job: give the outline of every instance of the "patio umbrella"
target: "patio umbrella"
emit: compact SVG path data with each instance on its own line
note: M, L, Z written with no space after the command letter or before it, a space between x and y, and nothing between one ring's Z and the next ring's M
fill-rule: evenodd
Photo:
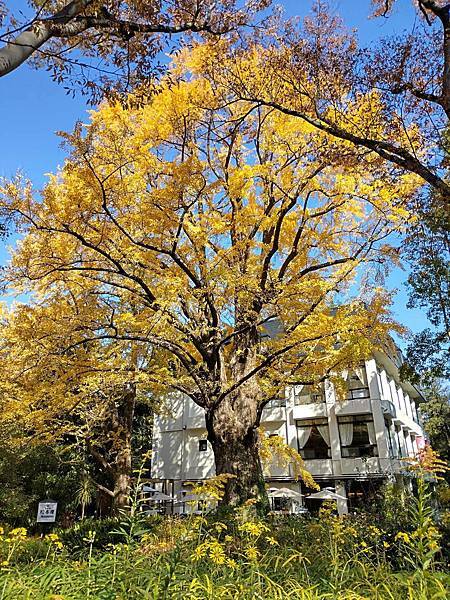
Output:
M309 496L306 497L310 499L325 500L335 500L333 501L342 500L347 500L347 498L328 489L324 489L320 491L309 495Z
M279 489L274 489L274 491L270 491L268 495L271 498L286 498L294 500L300 503L303 495L299 492L288 488L281 488Z
M141 487L141 491L146 492L158 492L159 490L147 484L143 484Z
M170 501L174 500L174 497L168 495L157 491L150 499L149 497L149 501Z

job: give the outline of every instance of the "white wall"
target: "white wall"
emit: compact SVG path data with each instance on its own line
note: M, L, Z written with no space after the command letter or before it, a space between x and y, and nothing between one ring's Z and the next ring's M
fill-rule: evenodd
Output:
M392 375L387 373L385 368L372 359L364 363L371 400L357 400L337 401L330 381L325 382L325 403L295 406L293 388L286 390L286 408L278 408L263 413L266 420L261 423L267 434L278 434L293 447L297 449L297 436L296 419L312 417L319 411L321 416L328 418L330 437L331 459L310 461L307 465L315 475L325 477L331 475L338 477L344 474L355 474L360 470L359 459L342 459L337 418L337 414L373 414L378 451L378 458L366 462L370 471L377 473L385 472L393 458L390 454L380 399L387 399L395 404L401 424L413 428L411 417L413 413L409 396ZM206 452L199 452L198 440L207 438L204 421L204 410L189 399L173 393L167 400L167 408L159 415L155 417L154 432L155 445L152 472L152 477L182 480L209 478L214 474L214 459L212 449L209 444ZM416 449L408 433L406 440L401 430L400 439L405 453L412 456ZM290 478L289 469L279 467L274 463L270 469L270 477ZM408 411L408 415L405 410L405 403Z

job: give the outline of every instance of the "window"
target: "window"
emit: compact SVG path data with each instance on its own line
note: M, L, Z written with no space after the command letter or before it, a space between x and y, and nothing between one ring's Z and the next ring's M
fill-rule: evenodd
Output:
M370 396L369 389L364 387L365 388L358 388L348 390L347 399L360 399L369 398Z
M204 452L207 451L207 441L206 439L203 439L199 440L199 450L200 452Z
M272 499L272 510L279 512L288 512L290 508L290 502L288 498L276 497Z
M305 460L316 459L326 459L331 457L330 442L328 423L327 419L306 419L297 422L297 440L299 452Z
M395 427L397 442L399 457L402 458L406 457L407 455L405 448L405 442L404 437L401 433L401 430L402 431L400 427Z
M365 365L361 363L360 367L356 368L355 371L351 371L348 376L348 386L347 399L358 399L369 398L370 396L367 380Z
M317 385L311 385L295 386L294 398L294 402L295 406L326 402L325 401L324 387L322 383Z
M373 457L378 455L377 448L375 431L372 416L368 415L361 416L341 417L338 420L341 445L341 454L343 458Z
M398 453L396 441L393 435L391 428L391 422L386 419L384 420L385 426L386 437L387 439L389 452L389 456L393 458L398 458Z

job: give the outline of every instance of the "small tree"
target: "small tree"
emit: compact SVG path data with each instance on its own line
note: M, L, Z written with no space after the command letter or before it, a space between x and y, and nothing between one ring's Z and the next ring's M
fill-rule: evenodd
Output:
M108 496L114 512L127 504L133 467L133 434L137 426L136 407L141 405L151 409L152 402L148 387L149 371L157 371L150 352L130 343L113 345L88 342L79 344L85 311L91 309L95 300L84 295L72 296L58 293L50 301L32 306L17 306L4 315L1 330L1 347L0 362L5 376L2 381L1 421L9 432L8 438L13 446L20 447L26 443L38 446L45 444L63 446L93 461L92 474L96 488ZM76 347L68 348L75 341ZM152 442L149 437L147 449Z

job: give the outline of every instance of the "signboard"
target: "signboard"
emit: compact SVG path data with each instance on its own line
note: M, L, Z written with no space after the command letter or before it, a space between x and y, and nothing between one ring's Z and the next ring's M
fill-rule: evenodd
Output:
M37 523L54 523L56 519L57 505L57 501L49 500L39 502L37 516Z

